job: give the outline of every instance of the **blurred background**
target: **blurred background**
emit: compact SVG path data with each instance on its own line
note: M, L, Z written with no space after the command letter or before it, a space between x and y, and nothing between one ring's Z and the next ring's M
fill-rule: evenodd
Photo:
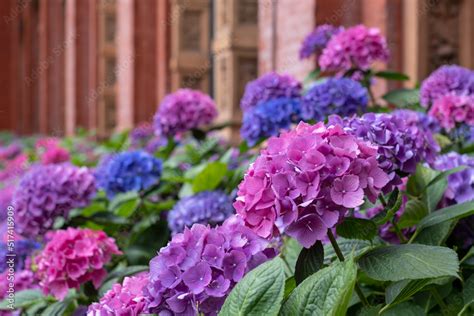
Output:
M198 89L210 94L218 104L221 122L231 121L236 125L226 133L231 136L238 135L238 127L241 117L239 102L246 83L271 70L292 74L302 80L314 67L315 61L299 61L298 53L302 40L317 25L326 23L348 26L360 23L381 29L388 41L391 53L390 69L407 73L411 79L406 85L412 86L442 64L457 64L474 69L474 0L167 0L0 0L0 38L2 45L0 52L0 129L22 134L42 133L57 136L70 135L80 128L93 130L100 136L106 136L115 131L132 127L143 121L150 121L161 99L168 93L183 87ZM384 82L380 82L376 89L379 93L385 90Z

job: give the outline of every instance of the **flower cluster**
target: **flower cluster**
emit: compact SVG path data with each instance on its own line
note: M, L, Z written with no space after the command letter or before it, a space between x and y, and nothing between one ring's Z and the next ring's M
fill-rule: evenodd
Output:
M448 131L456 127L456 125L465 123L470 126L474 126L474 94L469 96L460 96L452 94L449 94L438 98L434 101L428 114L439 120L441 126Z
M308 120L322 121L332 114L336 114L342 116L350 116L356 114L363 114L366 110L368 99L368 91L358 82L348 78L331 78L321 83L314 85L303 97L301 107L301 115L303 119Z
M420 91L420 98L421 104L425 107L429 107L437 99L448 94L461 95L474 95L474 71L455 65L450 66L442 66L435 71L426 79L422 83Z
M14 253L15 269L16 271L23 270L27 265L27 260L34 251L39 249L41 245L35 241L31 240L21 239L23 240L16 240L13 251L9 250L7 243L0 243L0 272L4 272L8 268L7 261L7 255Z
M16 142L4 146L0 146L0 161L3 160L9 160L14 158L19 155L22 151L22 148L20 144Z
M385 38L380 34L380 30L375 28L368 28L362 25L359 25L349 28L335 35L331 38L319 59L319 64L322 69L328 71L335 71L339 73L343 73L351 69L356 68L360 70L368 70L375 61L387 62L389 57L389 52Z
M249 109L244 113L243 122L240 132L242 138L245 139L250 146L255 145L260 139L275 136L282 130L290 129L292 123L298 122L300 117L300 99L279 98L259 103L258 106Z
M34 259L37 266L37 275L40 280L40 284L45 294L51 294L61 300L66 296L68 289L73 288L77 288L82 284L91 281L96 288L100 286L107 273L104 266L110 261L113 254L121 254L115 243L114 239L108 237L104 232L85 229L68 228L67 230L59 230L48 232L46 238L48 241L41 253Z
M40 160L42 164L57 164L69 161L70 159L70 155L68 151L60 146L58 139L54 138L44 138L39 140L38 140L36 144L36 148L39 154Z
M438 120L431 116L424 113L406 109L399 109L391 112L391 114L400 118L404 121L406 125L411 127L414 126L418 128L432 132L432 134L438 133L442 130Z
M199 313L206 315L216 315L224 302L226 297L237 282L241 280L247 272L276 254L273 248L266 249L268 242L260 238L244 225L239 217L233 216L225 221L223 225L215 228L211 228L198 224L193 225L191 229L186 228L184 232L173 236L171 242L165 247L161 249L158 255L150 261L150 282L145 290L148 301L148 312L166 315L172 314L181 315L195 315Z
M324 24L316 27L311 33L307 35L303 42L299 53L300 59L305 59L309 57L314 54L319 55L323 50L333 35L338 34L345 29L342 27L337 27L328 24Z
M26 270L16 271L15 273L13 283L15 292L17 293L23 290L32 289L38 289L37 281L34 274L31 270L25 269ZM11 296L11 289L12 289L10 280L11 276L10 272L6 271L0 274L0 299L5 299L10 294ZM20 311L18 310L13 311L9 310L0 310L0 316L7 316L20 315Z
M346 118L342 118L338 116L332 116L328 119L330 124L339 124L344 126L345 130L360 138L370 142L378 147L378 159L380 167L390 176L390 183L384 188L384 192L390 191L393 185L397 185L401 184L401 178L414 172L418 163L424 161L430 163L434 161L439 148L433 137L432 133L421 128L415 125L408 125L404 119L396 115L367 113L360 117Z
M290 75L280 75L274 72L272 72L264 75L253 81L249 82L246 86L245 91L240 103L241 108L244 112L256 106L260 103L273 99L283 98L292 99L300 97L302 87L300 82Z
M35 167L25 174L18 185L14 194L13 200L16 210L16 226L17 232L26 237L35 238L45 233L53 224L55 219L60 216L66 217L71 209L87 206L96 192L95 181L94 177L90 171L84 167L79 168L71 165L59 164L49 164Z
M145 298L143 294L143 289L148 283L148 273L143 273L138 275L130 277L125 277L122 284L117 283L113 285L111 290L110 290L102 297L98 303L94 303L90 305L87 312L87 316L116 316L114 315L139 316L144 312L145 304Z
M166 145L167 141L166 138L155 135L154 128L152 124L146 122L142 123L131 131L129 136L130 138L131 148L136 149L142 148L149 153L153 153L159 148Z
M148 188L155 184L160 180L162 169L162 164L161 160L154 157L150 154L144 151L129 151L106 157L100 163L95 173L99 187L105 190L109 199L117 194L132 191L140 191Z
M216 118L217 114L216 104L209 96L197 90L185 89L180 89L174 93L167 95L162 101L154 118L154 126L157 135L169 137L209 124Z
M232 215L234 211L232 206L232 202L229 196L222 192L218 191L205 191L192 196L181 199L168 214L168 223L169 227L174 234L184 232L185 227L191 227L192 225L197 223L206 225L209 224L213 226L220 224L231 215Z
M247 226L251 227L259 236L266 238L285 232L296 239L304 246L308 248L325 237L328 229L334 227L349 208L354 208L363 204L365 195L373 202L390 179L378 166L376 157L377 148L347 133L338 125L327 127L322 123L311 125L301 122L295 129L270 139L267 147L250 167L239 187L237 200L234 204L238 214L242 216Z

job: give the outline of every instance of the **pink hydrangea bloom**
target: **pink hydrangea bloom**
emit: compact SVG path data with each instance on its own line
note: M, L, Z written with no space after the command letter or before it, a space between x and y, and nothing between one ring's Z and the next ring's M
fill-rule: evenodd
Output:
M468 96L460 96L452 94L448 94L435 100L429 112L429 114L437 119L440 123L440 125L448 131L456 127L456 124L460 123L464 123L471 126L474 126L474 95Z
M143 289L148 283L148 273L145 273L130 277L125 277L122 284L117 283L113 285L111 290L110 290L102 297L98 303L91 304L87 312L87 316L111 316L118 315L137 316L144 311L145 303L145 298L143 294Z
M37 274L40 281L40 285L45 294L51 294L59 299L63 299L66 295L69 288L78 288L81 284L91 281L96 288L100 286L106 274L104 267L111 259L113 254L121 254L115 243L114 239L109 237L102 231L96 231L89 229L83 229L69 228L65 230L50 231L45 237L49 240L44 249L35 259L37 267Z
M246 224L262 237L269 238L284 232L295 238L304 246L308 248L318 240L325 238L327 230L335 226L349 208L354 208L361 205L365 197L374 202L380 191L389 181L388 175L377 165L377 148L347 133L338 125L327 127L322 123L311 125L301 122L295 129L270 139L267 147L250 167L239 187L237 200L234 204L238 214L242 216Z
M59 140L55 138L44 138L37 141L36 147L39 153L41 164L56 164L66 162L70 160L70 155L68 151L64 148L60 147Z
M389 58L389 52L385 38L381 34L379 29L375 28L368 28L363 25L358 25L347 29L335 35L331 38L319 59L319 63L321 68L326 71L335 71L339 73L343 73L353 68L357 68L361 70L368 70L375 61L387 62Z

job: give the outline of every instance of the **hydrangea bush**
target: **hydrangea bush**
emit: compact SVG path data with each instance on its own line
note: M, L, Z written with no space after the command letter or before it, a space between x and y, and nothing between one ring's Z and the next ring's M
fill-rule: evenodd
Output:
M410 85L407 76L379 66L389 61L387 42L379 30L361 25L346 27L323 25L318 27L302 42L300 58L317 57L317 62L302 83L288 74L267 73L247 84L240 103L242 112L241 143L237 139L235 122L209 126L217 115L217 104L205 93L181 88L163 99L154 118L104 139L83 130L73 137L19 136L0 133L0 299L0 315L211 315L474 315L472 294L474 287L474 177L473 70L454 65L442 66L423 81L420 88ZM403 89L380 91L398 84L388 84L387 80L406 81ZM230 126L231 133L219 131ZM379 81L381 89L372 89ZM226 140L223 135L236 136Z

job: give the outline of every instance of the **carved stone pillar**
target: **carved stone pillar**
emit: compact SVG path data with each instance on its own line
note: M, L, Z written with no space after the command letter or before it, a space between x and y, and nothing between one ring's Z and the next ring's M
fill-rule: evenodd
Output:
M210 35L210 22L209 18L210 4L209 0L171 0L170 5L171 14L169 20L171 36L170 64L171 82L171 90L174 91L179 88L189 88L201 90L205 92L209 92L209 70L211 65L209 57Z
M238 140L241 113L239 103L244 91L246 83L256 78L258 71L258 5L257 0L216 0L214 10L214 35L213 46L214 96L219 108L219 122L233 122L234 126L225 132L231 140Z

